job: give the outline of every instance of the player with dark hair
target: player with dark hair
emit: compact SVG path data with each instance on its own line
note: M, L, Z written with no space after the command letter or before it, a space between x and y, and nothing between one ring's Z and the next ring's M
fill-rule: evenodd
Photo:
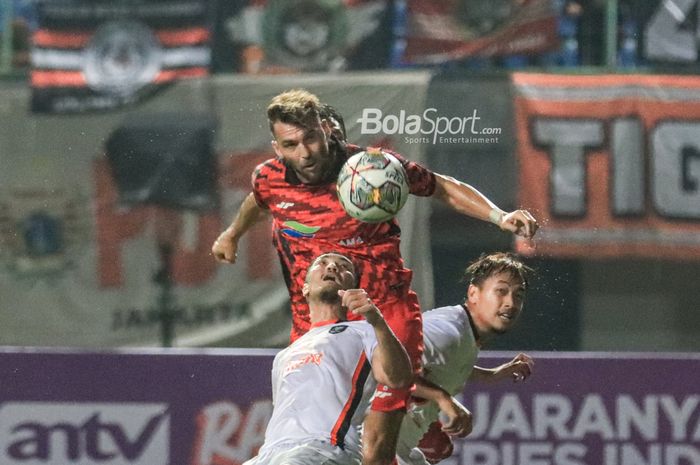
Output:
M257 456L245 463L249 465L360 465L361 452L359 428L378 382L397 388L409 386L413 376L410 362L404 349L364 290L356 289L357 279L353 263L345 256L333 253L326 253L316 258L308 270L303 288L304 297L308 301L312 326L308 332L275 356L272 371L272 386L273 412L265 433L265 441ZM365 319L361 321L345 321L348 312Z
M416 294L410 288L412 272L405 267L400 252L400 230L396 219L376 224L364 223L347 215L337 198L335 183L340 169L347 158L362 149L339 138L318 97L301 88L275 95L268 106L267 114L273 138L272 145L277 157L260 164L253 174L253 192L246 197L230 226L220 234L212 247L213 255L222 262L235 263L239 240L266 211L273 217L273 243L277 249L292 305L292 341L304 334L310 326L308 307L301 296L306 270L315 256L329 250L338 250L352 259L361 277L360 286L374 299L391 328L404 345L418 373L423 342L420 310ZM475 189L451 177L438 174L393 152L406 171L411 193L420 196L433 196L445 202L459 212L479 219L491 221L503 229L528 238L534 235L538 226L531 214L524 210L505 213ZM372 404L372 411L365 421L364 449L366 464L388 464L393 460L396 437L410 393L410 389L396 390L382 387Z
M340 141L345 141L347 137L345 122L341 114L332 106L328 104L322 104L319 116L329 122L332 134Z
M507 253L495 253L482 256L466 268L466 274L469 279L465 302L459 305L443 307L423 313L423 326L425 348L423 356L424 382L417 382L416 396L436 398L437 402L416 402L409 410L402 424L397 450L400 465L422 465L439 462L452 454L453 447L450 436L466 436L472 429L472 414L452 397L463 391L466 380L491 381L507 380L522 381L530 376L534 362L527 354L519 354L509 362L492 369L482 368L474 365L481 347L493 338L505 333L513 327L521 313L532 270L516 257ZM441 410L449 417L444 425L439 422L438 415Z

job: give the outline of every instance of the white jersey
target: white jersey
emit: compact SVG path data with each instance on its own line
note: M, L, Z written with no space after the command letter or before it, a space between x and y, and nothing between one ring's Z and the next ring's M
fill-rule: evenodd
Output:
M440 386L452 395L462 392L467 379L471 373L478 356L479 350L466 309L461 305L456 305L434 309L423 313L423 328L425 348L423 355L424 378ZM434 421L438 420L439 410L435 403L429 402L413 406L408 411L401 428L397 450L400 464L426 464L425 458L419 451L412 451Z
M323 444L318 450L322 455L324 450L335 450L332 458L346 455L359 463L361 456L359 429L372 396L376 388L376 382L372 376L370 362L377 343L374 330L366 321L332 323L314 327L291 345L278 353L273 362L272 375L272 397L274 409L266 431L264 444L260 450L259 457L304 444Z

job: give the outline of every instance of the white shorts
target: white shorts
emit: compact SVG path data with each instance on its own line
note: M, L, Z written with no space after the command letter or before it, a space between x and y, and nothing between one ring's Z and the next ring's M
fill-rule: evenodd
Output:
M246 462L242 465L361 465L361 458L348 453L340 448L326 443L318 442L304 444L288 447L278 447L260 454Z

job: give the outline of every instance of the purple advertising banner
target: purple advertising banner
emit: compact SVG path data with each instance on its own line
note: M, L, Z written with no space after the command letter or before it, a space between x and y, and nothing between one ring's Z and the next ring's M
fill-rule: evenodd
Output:
M0 464L7 465L238 465L254 455L261 444L272 407L270 399L270 370L274 351L233 349L199 350L153 350L96 352L0 348ZM534 352L535 372L525 383L471 384L466 389L462 400L474 414L474 431L468 439L457 441L453 457L441 463L453 465L700 465L700 354L562 353ZM485 353L478 364L489 368L511 358L513 354Z
M0 351L0 465L98 465L220 465L239 464L253 456L261 444L271 411L270 373L274 351L259 350L187 351L177 349L131 352Z
M473 433L457 446L451 464L489 465L700 465L700 354L578 353L533 353L535 368L532 377L524 383L470 384L465 391L464 403L474 414ZM492 355L480 357L478 364L489 367L504 361Z

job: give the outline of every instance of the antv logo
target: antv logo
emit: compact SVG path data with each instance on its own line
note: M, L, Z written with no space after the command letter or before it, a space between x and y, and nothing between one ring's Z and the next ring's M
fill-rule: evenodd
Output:
M0 404L0 462L4 465L34 464L51 465L86 464L98 463L102 465L169 465L170 418L167 405L130 403L119 404L26 402Z

